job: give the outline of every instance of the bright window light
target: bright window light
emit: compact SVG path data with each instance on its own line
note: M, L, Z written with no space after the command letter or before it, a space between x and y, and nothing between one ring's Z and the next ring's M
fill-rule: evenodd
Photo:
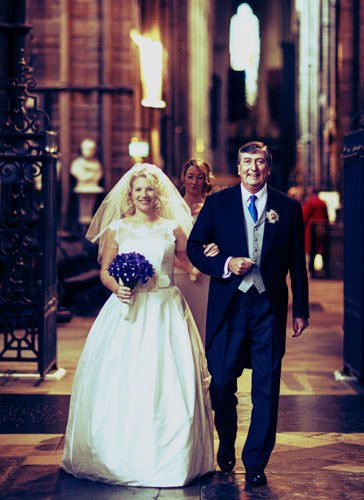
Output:
M140 57L141 78L143 91L143 98L141 104L146 107L163 108L167 105L161 98L162 90L163 51L163 47L161 42L139 34L134 30L132 30L131 35L132 40L138 45Z
M259 24L258 18L254 14L251 8L248 4L244 3L238 7L237 12L231 19L230 26L229 42L230 62L231 68L236 71L245 71L246 98L248 105L252 106L256 103L258 74L260 55L260 47Z

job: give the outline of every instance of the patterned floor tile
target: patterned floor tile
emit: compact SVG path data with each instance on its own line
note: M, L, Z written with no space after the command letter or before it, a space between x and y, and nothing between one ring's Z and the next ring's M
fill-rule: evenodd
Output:
M225 500L363 500L364 468L364 387L357 383L334 379L334 372L342 368L342 303L343 286L341 282L311 281L311 302L313 306L309 329L298 339L292 339L290 330L287 336L287 353L284 359L277 443L267 468L268 486L252 490L246 487L244 469L240 457L249 422L251 407L250 395L251 371L247 369L239 380L239 434L236 445L237 463L233 474L216 473L185 488L165 489L119 487L74 478L59 469L64 441L63 433L66 425L69 398L77 361L93 318L74 318L71 323L59 326L59 365L68 371L61 381L48 381L36 386L33 381L1 378L0 382L2 395L0 405L0 490L7 500L78 500L169 499L184 498L192 500ZM219 444L215 432L215 450ZM7 368L0 366L0 372Z

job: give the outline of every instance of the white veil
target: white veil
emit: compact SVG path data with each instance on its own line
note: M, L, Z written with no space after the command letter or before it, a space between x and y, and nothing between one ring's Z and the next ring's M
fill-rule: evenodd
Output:
M112 222L124 217L133 213L133 204L128 196L131 189L131 182L134 177L144 174L150 175L157 181L160 194L160 206L157 213L163 218L176 221L185 233L187 237L192 229L193 222L189 207L182 197L177 189L163 171L158 167L152 164L146 163L137 163L125 173L107 195L104 199L94 216L86 233L86 238L93 243L99 242L99 257L102 252L105 234L105 232Z

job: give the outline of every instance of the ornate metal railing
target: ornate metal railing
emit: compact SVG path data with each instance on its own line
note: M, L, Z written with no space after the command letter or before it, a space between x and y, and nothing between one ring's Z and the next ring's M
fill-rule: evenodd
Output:
M53 133L49 131L49 121L47 115L38 107L37 98L30 93L36 85L31 69L26 62L22 48L16 77L10 79L8 97L8 111L4 122L0 124L0 362L36 362L41 378L50 370L56 367L56 207L56 165L58 157Z

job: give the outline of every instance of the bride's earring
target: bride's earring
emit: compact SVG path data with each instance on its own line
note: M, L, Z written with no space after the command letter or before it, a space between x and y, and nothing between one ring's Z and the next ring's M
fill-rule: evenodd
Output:
M155 211L159 211L160 209L160 202L161 201L157 200L154 207Z

